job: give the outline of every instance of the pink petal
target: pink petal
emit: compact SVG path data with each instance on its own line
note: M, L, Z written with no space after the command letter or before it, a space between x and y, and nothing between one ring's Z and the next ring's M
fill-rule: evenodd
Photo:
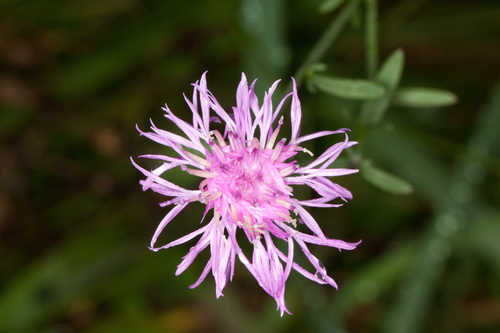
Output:
M167 214L162 220L155 231L152 239L150 244L150 248L154 250L154 245L156 242L159 236L163 230L173 218L185 208L188 204L188 202L187 202L183 204L180 204L171 209Z

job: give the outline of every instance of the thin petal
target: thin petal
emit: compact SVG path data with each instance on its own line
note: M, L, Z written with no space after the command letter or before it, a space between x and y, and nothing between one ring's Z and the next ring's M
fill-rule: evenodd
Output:
M272 121L273 123L279 114L284 104L288 99L289 97L293 95L293 92L289 92L291 93L286 94L282 99L274 111L272 119Z
M154 244L155 244L159 236L163 230L174 217L187 206L189 202L187 202L183 204L180 204L171 209L167 214L162 220L155 231L152 239L150 244L150 248L154 249Z
M180 264L178 266L175 275L177 276L183 273L192 263L199 253L205 249L209 244L212 231L211 228L208 228L199 240L196 245L192 247L189 251L184 257Z
M181 159L172 157L166 155L152 154L146 154L142 155L137 156L140 158L153 159L166 161L174 163L176 163L179 165L190 165L190 162L186 160Z
M160 247L149 247L152 251L156 252L160 250L165 249L179 245L187 242L196 237L202 233L207 229L209 225L207 225L194 231L188 234L168 243Z
M315 190L318 194L330 200L339 197L344 200L348 199L348 200L352 199L352 193L348 190L341 186L324 177L318 177L314 178L297 180L292 182L289 181L289 184L303 184L308 186Z
M260 139L261 147L263 148L266 146L268 133L272 130L273 110L272 105L272 96L278 85L281 80L276 80L271 86L265 94L261 111L260 127Z
M286 230L298 241L298 240L313 244L325 246L333 247L344 250L352 250L356 248L361 242L361 240L357 242L346 242L342 240L319 237L303 233L291 228L287 225L281 222L276 222L283 227L282 228Z
M347 175L359 172L359 170L357 169L337 168L333 168L335 169L309 169L303 170L300 172L307 175L301 177L331 177Z
M297 263L293 262L292 267L293 269L305 277L316 283L321 284L326 284L328 283L319 278L314 274L308 271ZM288 260L288 256L279 250L277 250L277 252L279 256L282 260L286 262Z
M200 151L201 153L205 153L205 148L201 145L200 140L201 136L201 132L197 130L192 126L188 123L181 119L175 116L171 110L170 110L166 104L162 108L166 113L164 116L175 124L183 131L190 140L194 146L196 150ZM156 130L163 131L158 129ZM155 128L154 124L153 125Z
M311 253L306 245L301 239L294 236L294 238L297 242L306 256L309 261L317 271L317 274L320 274L322 278L325 282L329 284L335 288L338 289L338 287L335 281L328 275L326 270L321 264L319 260Z
M311 207L326 208L335 208L343 206L343 204L334 204L328 203L326 202L334 199L336 198L328 199L320 198L316 198L316 199L297 201L299 205Z
M151 171L151 173L157 176L161 175L162 174L166 171L171 169L174 168L180 164L174 163L162 163L162 165ZM153 184L153 178L149 177L141 183L143 186L143 191L144 191L150 188Z
M199 286L204 280L210 271L211 267L211 259L209 259L200 276L197 280L197 281L188 287L191 289L193 289Z
M296 208L301 219L308 228L314 233L320 237L325 238L326 238L318 224L312 216L302 207L298 205Z
M294 249L294 243L292 237L289 237L288 240L288 258L287 256L285 271L283 277L283 283L285 283L288 278L291 271L292 265L293 267Z
M203 134L204 139L207 140L208 136L208 132L205 127L202 119L198 111L197 102L197 89L198 88L194 87L193 92L193 101L190 101L187 96L183 94L184 99L191 111L193 116L192 123L194 128L201 131Z
M325 238L321 238L303 233L297 232L293 235L299 237L303 240L308 243L325 246L334 247L339 249L348 250L352 250L356 248L362 241L354 242L347 242L342 240L336 239Z
M207 90L206 75L207 71L205 71L202 75L200 81L199 86L194 88L197 88L199 92L200 104L202 111L202 116L203 120L204 128L206 132L209 132L210 113L209 104L209 100L207 96L208 95Z
M237 89L236 96L237 106L235 110L235 117L238 133L245 134L247 135L247 139L251 140L250 134L251 128L251 124L250 103L248 82L244 73L242 73L240 82Z
M192 191L183 188L166 180L151 172L141 167L134 161L132 157L130 157L131 162L137 170L138 170L142 173L147 177L152 179L159 184L164 186L174 191L183 192L190 192Z
M333 145L328 148L317 158L312 162L304 167L298 169L296 172L300 173L303 170L309 169L315 167L332 158L333 157L332 163L336 159L343 150L347 148L356 144L356 143L349 144L348 137L346 134L344 142L340 142ZM326 166L321 166L322 169Z
M296 140L296 143L299 144L303 142L309 141L317 138L334 134L344 133L347 131L349 131L349 129L345 128L340 129L335 131L321 131L307 135L300 137Z
M290 78L292 79L293 88L292 92L293 92L292 98L291 109L291 142L295 143L297 138L300 133L301 113L301 105L300 101L298 97L296 83L294 78Z
M183 273L192 263L196 258L199 253L201 252L208 246L209 242L208 240L204 239L204 240L200 242L197 246L191 249L186 255L178 266L176 271L175 274L177 276Z

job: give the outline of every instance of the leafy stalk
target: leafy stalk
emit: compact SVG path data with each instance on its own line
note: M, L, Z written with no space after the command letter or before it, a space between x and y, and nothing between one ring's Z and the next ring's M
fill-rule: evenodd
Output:
M309 53L304 62L299 68L295 74L295 78L298 86L303 82L305 72L308 66L320 60L328 49L334 42L353 14L360 3L360 0L351 0L332 21L328 27Z
M370 79L374 77L377 68L378 58L378 37L377 39L378 32L377 15L378 17L377 6L377 0L365 0L366 5L365 16L365 59L367 75Z

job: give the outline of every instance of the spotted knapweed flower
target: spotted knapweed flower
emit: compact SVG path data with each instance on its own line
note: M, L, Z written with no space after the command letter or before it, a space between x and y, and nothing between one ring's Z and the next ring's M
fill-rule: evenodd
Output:
M359 170L329 167L343 150L357 144L348 140L347 129L332 131L325 130L300 137L301 107L295 83L292 77L293 89L273 109L272 96L278 86L279 80L272 84L260 105L254 91L255 80L249 87L244 73L236 92L236 104L231 113L225 111L207 88L205 72L199 81L195 82L192 100L183 96L192 113L192 123L187 122L175 116L168 106L164 105L165 116L183 132L183 136L158 128L151 122L151 132L137 131L148 138L172 149L179 156L155 155L144 155L140 157L162 161L160 166L150 172L131 160L134 166L147 177L140 182L144 191L148 189L171 198L159 206L173 206L160 223L151 239L150 250L157 251L182 244L200 236L197 242L184 257L174 275L179 275L188 268L200 252L209 247L211 255L198 280L190 288L196 288L211 271L215 281L216 297L221 296L226 283L233 278L236 258L244 265L266 292L274 298L281 313L288 312L284 301L285 285L292 269L315 282L338 287L320 262L309 250L308 244L322 245L352 251L358 244L327 238L305 207L337 207L342 205L331 201L336 200L346 201L353 197L348 190L331 181L329 177L351 174ZM208 213L211 219L198 229L178 239L161 246L155 245L160 234L170 221L190 203L198 200L206 205L202 223ZM313 161L303 166L290 159L300 152L311 153L300 144L313 139L335 134L344 134L344 140L332 145ZM186 189L160 176L165 172L177 166L188 173L202 179L197 190ZM290 112L291 128L290 140L277 138L284 119L280 113L288 99L292 99ZM306 185L315 191L319 197L307 200L298 200L293 195L295 185ZM294 242L298 245L313 267L313 273L294 262ZM236 236L238 231L242 231L254 249L250 259L241 249ZM275 239L288 248L286 254L275 245ZM304 224L312 233L301 232L297 221ZM223 132L210 128L215 123Z

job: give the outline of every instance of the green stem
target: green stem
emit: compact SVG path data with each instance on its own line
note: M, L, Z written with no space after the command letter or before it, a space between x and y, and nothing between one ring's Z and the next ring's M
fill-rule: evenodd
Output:
M377 16L378 16L377 9L377 0L365 0L366 5L365 12L365 58L367 75L370 79L374 77L378 63L378 42L377 37L378 33Z
M351 0L334 19L330 24L321 37L316 43L306 58L303 64L299 68L294 76L297 82L297 86L301 84L303 80L305 72L308 66L322 58L325 53L338 36L356 9L360 2L360 0Z

